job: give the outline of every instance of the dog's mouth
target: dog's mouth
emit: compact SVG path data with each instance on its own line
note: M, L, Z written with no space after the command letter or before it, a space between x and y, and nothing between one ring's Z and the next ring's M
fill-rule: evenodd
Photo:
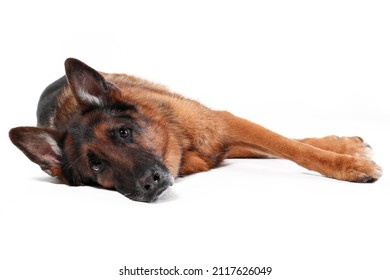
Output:
M168 187L172 186L174 182L174 178L169 174L166 178L159 178L158 182L156 184L147 186L147 185L140 187L139 185L134 188L132 188L132 190L128 192L124 192L118 191L120 192L126 197L132 200L140 202L152 202L156 201L161 194L168 189Z

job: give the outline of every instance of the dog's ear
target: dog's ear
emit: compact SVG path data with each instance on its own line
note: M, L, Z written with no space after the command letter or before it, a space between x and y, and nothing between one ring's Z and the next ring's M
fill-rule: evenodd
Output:
M61 173L60 164L62 152L58 144L60 136L58 133L53 130L35 127L18 127L10 130L9 136L13 144L17 146L30 160L36 163L47 173L52 176L59 176Z
M68 82L73 93L75 97L82 109L87 108L91 106L103 106L112 102L112 98L111 93L115 88L112 84L106 81L102 75L95 70L84 63L76 59L72 58L68 58L65 62L65 69Z

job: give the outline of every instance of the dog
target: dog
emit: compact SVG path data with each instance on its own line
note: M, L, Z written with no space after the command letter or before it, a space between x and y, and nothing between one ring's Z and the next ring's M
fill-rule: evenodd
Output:
M331 178L352 182L367 183L376 181L381 175L381 168L369 158L371 148L359 137L343 137L329 136L321 138L289 139L245 119L235 116L228 112L212 110L195 101L171 92L163 86L138 78L122 74L109 74L97 71L77 59L69 58L64 62L66 75L48 86L43 92L38 103L37 116L37 127L18 127L10 130L9 135L12 142L32 161L40 166L42 170L66 184L75 186L89 185L116 190L128 198L136 201L149 202L156 200L167 188L173 184L176 177L209 170L217 166L226 158L280 158L290 160L303 167Z

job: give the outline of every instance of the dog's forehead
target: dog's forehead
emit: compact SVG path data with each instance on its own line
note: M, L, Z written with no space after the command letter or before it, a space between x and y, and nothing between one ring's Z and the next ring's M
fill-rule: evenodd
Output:
M127 126L136 129L140 128L140 119L136 111L132 109L119 110L116 108L95 108L81 114L73 120L67 130L68 137L75 141L92 141L97 138L101 139L106 136L106 133L122 126Z

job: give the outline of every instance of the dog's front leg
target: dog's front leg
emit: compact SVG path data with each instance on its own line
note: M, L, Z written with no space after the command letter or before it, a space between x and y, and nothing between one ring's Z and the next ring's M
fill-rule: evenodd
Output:
M224 141L228 147L238 147L251 149L255 149L262 153L273 156L290 160L305 168L318 172L328 177L353 182L372 182L378 179L381 175L381 168L368 158L337 153L321 149L297 140L287 138L249 121L235 116L227 112L217 112L224 121L226 126L225 131Z

